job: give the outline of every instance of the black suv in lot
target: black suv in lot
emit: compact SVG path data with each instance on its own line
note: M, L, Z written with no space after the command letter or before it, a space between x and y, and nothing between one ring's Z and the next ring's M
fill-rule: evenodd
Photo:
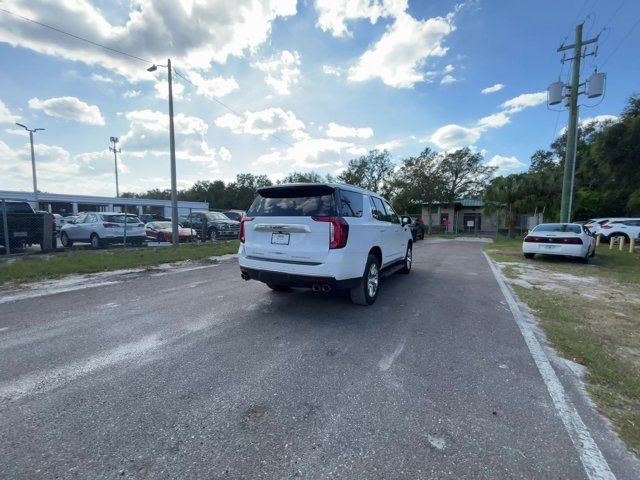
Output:
M227 216L220 212L206 211L197 211L189 214L180 218L180 224L186 228L192 228L198 232L198 236L202 239L213 239L217 240L226 239L234 239L239 237L240 229L240 222L228 218Z

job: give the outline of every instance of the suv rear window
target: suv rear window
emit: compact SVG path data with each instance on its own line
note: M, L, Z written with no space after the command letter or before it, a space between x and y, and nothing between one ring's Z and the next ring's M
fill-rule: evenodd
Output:
M306 185L300 186L273 187L261 189L258 196L254 201L247 213L248 216L335 216L336 212L334 194L334 189L325 185Z

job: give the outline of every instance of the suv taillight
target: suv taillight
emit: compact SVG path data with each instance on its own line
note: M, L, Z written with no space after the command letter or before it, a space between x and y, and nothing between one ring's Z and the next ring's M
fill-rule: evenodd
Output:
M103 223L103 227L106 228L119 228L120 226L119 224L113 223Z
M321 217L312 217L314 221L323 222L330 222L330 226L329 249L335 249L344 248L347 243L349 231L349 226L345 219L341 217L334 217L325 216Z
M610 225L606 224L601 227L603 229L610 229L613 227Z
M253 220L254 218L253 217L245 216L242 220L240 224L240 236L239 238L241 243L245 243L245 222L248 222Z

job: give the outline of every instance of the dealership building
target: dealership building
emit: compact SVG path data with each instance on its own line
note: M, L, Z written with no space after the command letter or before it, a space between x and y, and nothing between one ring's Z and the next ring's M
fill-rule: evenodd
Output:
M8 191L0 191L0 200L15 201L25 201L30 203L34 209L60 214L64 216L77 214L79 212L124 212L136 214L155 214L171 218L171 201L167 200L136 198L112 197L42 193L38 192L38 205L36 205L34 192ZM190 211L201 210L209 210L209 202L178 201L178 215L188 215Z

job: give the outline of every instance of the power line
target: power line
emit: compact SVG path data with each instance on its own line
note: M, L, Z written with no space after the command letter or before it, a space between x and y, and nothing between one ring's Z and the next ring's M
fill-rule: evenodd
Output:
M0 11L26 21L52 30L70 37L90 44L102 48L106 50L126 56L152 65L154 62L120 50L118 50L88 39L68 32L47 24L35 20L30 18L2 8L0 8Z
M631 34L636 27L640 24L640 18L638 18L638 19L633 25L630 29L616 46L614 49L604 61L601 65L601 67L605 65L609 60L615 54L619 48L626 40Z
M614 19L621 9L626 3L629 0L622 0L618 7L614 12L613 14L607 21L604 25L604 28L606 28L610 25L612 20Z

